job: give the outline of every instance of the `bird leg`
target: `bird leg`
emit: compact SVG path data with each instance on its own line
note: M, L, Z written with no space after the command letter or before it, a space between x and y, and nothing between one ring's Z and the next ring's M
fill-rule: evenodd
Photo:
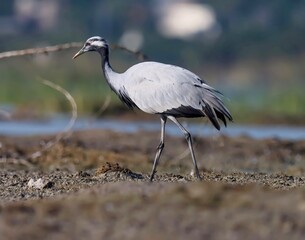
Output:
M160 143L157 148L156 156L155 157L151 174L150 179L150 181L153 181L154 176L156 172L156 170L160 157L164 147L164 140L165 126L167 119L165 116L161 116L161 138Z
M187 141L191 154L193 162L195 172L198 179L201 180L201 176L200 176L197 164L196 158L194 153L192 141L192 137L191 135L183 126L176 118L172 116L168 116L168 118L176 124L180 129L183 133Z

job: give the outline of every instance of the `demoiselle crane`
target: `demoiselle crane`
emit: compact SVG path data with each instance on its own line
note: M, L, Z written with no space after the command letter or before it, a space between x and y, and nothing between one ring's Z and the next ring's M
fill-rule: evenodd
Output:
M198 179L201 179L198 168L196 158L194 153L191 134L181 125L177 118L182 117L188 118L201 117L207 116L216 129L220 130L219 118L226 127L226 119L232 121L232 117L229 111L225 106L220 97L222 94L192 72L177 66L164 64L157 62L144 62L136 64L123 73L118 73L113 70L109 61L109 47L106 40L99 36L95 36L88 39L80 50L74 55L73 59L86 52L95 51L99 53L101 57L102 69L107 82L112 90L117 94L121 101L131 108L137 108L147 113L160 115L161 121L161 139L157 149L150 178L151 182L153 180L160 157L164 147L165 126L168 118L174 122L180 129L183 133L187 141L191 154L195 172Z

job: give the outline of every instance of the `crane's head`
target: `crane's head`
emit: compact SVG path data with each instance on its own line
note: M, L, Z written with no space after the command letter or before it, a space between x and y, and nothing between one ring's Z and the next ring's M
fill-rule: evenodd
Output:
M108 45L107 41L103 38L98 36L94 36L94 37L89 38L85 43L83 47L73 56L73 60L74 59L82 54L90 51L94 51L103 52L102 50L104 49L105 50L108 52Z

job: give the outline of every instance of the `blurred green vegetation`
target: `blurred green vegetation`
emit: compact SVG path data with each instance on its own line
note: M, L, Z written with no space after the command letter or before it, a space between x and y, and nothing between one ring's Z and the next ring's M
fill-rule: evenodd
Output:
M197 1L211 6L214 10L222 31L218 38L212 39L202 36L190 40L168 39L161 36L156 27L157 18L154 7L157 1L134 0L127 1L93 0L89 2L77 0L66 0L61 2L57 27L47 31L42 31L30 26L13 36L0 33L0 52L9 50L74 41L83 41L93 35L102 35L113 43L117 43L125 30L134 29L141 31L144 37L143 52L153 60L180 65L193 71L205 79L213 86L219 89L231 100L226 102L232 112L236 122L289 123L304 124L305 110L305 80L305 2L300 0L244 1L240 0L224 1L217 0ZM91 114L97 111L110 93L112 97L110 109L127 111L106 85L101 73L99 56L95 54L85 55L75 61L70 60L76 49L44 56L24 57L0 60L0 105L11 104L20 108L33 108L45 112L59 111L64 112L69 109L69 104L63 96L39 82L36 78L44 78L62 86L72 94L78 105L81 114ZM123 71L138 61L133 56L114 50L111 57L113 67L119 71ZM6 1L1 5L0 18L11 16L14 10L14 1Z

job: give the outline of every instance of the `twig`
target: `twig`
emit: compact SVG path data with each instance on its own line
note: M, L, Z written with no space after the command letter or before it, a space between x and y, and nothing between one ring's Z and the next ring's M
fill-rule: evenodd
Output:
M111 49L115 50L116 49L122 50L134 55L141 61L143 61L148 60L148 56L143 53L144 52L138 51L134 51L120 45L115 44L111 44L113 45L110 45Z
M105 101L101 107L95 114L98 116L102 114L109 106L111 102L111 96L112 95L108 94L105 100Z
M15 57L23 56L28 55L47 54L52 52L56 52L65 50L73 48L79 48L83 46L83 42L70 42L72 43L68 43L51 46L36 48L32 48L20 50L9 51L0 53L0 59ZM147 60L148 58L143 52L139 51L134 51L120 45L116 44L111 44L110 46L113 50L117 49L122 50L131 54L135 55L135 57L141 61Z
M74 99L69 92L64 89L58 85L55 84L49 81L44 79L40 79L41 82L46 85L56 90L64 95L71 105L72 109L72 115L69 122L62 132L56 135L55 139L51 141L50 141L40 150L32 154L31 154L30 158L34 159L40 156L45 151L52 147L60 141L61 139L66 138L71 134L70 130L72 129L74 125L77 118L77 105Z
M28 55L47 54L53 52L55 52L73 48L80 47L84 44L80 42L73 42L71 43L61 44L57 45L44 47L38 48L34 48L19 50L4 52L0 53L0 59L7 58L23 56Z
M109 106L111 102L111 96L112 95L108 94L102 106L95 112L94 113L94 114L93 118L88 119L88 122L86 124L87 127L92 125L98 118L102 113L106 111L106 110Z

